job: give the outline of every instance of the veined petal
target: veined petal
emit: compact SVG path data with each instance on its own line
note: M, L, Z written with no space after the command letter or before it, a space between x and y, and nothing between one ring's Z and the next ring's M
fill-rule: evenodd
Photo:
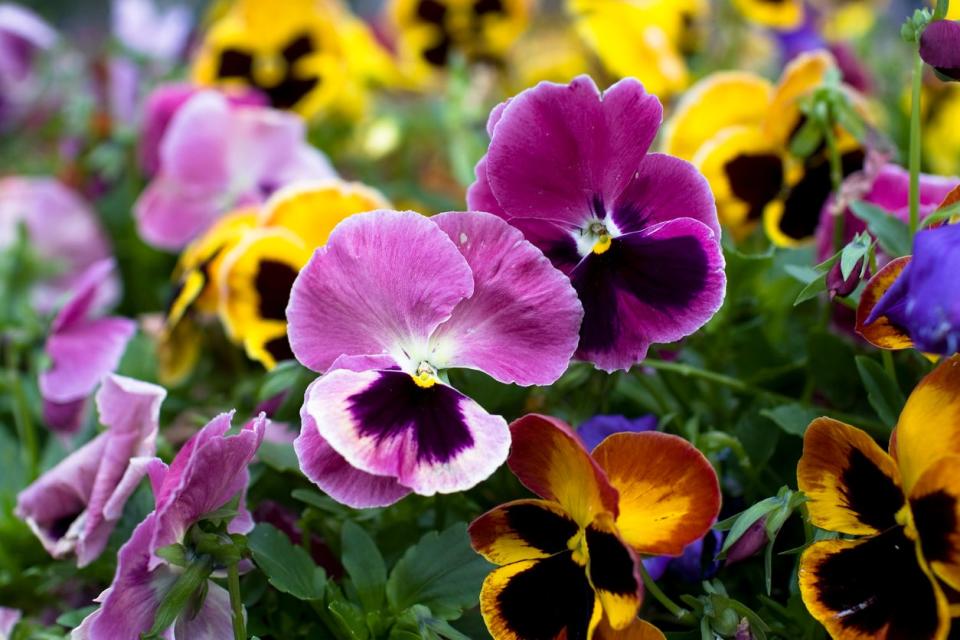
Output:
M589 560L587 567L589 579L601 602L605 620L615 629L625 629L636 619L643 595L643 585L640 575L637 556L619 534L613 516L605 513L599 515L585 530L585 539Z
M504 565L519 561L543 558L568 550L568 543L579 532L579 527L556 502L528 499L509 502L494 508L473 521L469 528L472 546L477 552L495 564Z
M871 344L879 348L891 350L899 350L913 347L913 341L905 330L891 323L884 313L885 309L890 309L906 301L894 291L885 301L884 307L877 311L877 306L881 299L887 297L887 293L899 282L898 288L901 293L906 294L906 280L900 278L911 260L911 256L904 256L891 261L877 272L870 280L862 293L856 316L856 332Z
M318 433L351 465L369 474L396 478L399 483L422 495L455 492L471 488L494 472L506 458L510 440L505 421L501 417L488 414L477 404L451 387L439 382L429 387L420 386L408 373L394 370L356 372L339 369L328 372L310 387L303 410L314 419Z
M721 305L725 294L724 258L716 235L709 227L693 219L680 218L614 239L608 251L587 256L573 272L571 278L585 309L577 357L594 363L598 368L608 371L627 369L644 358L651 343L671 343L694 332L709 320Z
M182 614L177 618L173 630L174 639L203 640L222 640L230 637L233 633L233 612L228 590L214 583L208 581L206 594L202 606L195 616L191 617L187 614Z
M474 293L455 307L450 318L438 327L431 339L431 363L439 368L466 367L480 370L504 383L551 385L565 371L576 348L583 310L569 279L551 265L550 261L516 229L494 215L477 212L450 212L431 218L454 242L474 272Z
M380 192L360 183L331 180L296 182L276 192L263 207L260 219L260 225L281 227L297 235L310 250L325 244L330 234L339 222L353 214L369 211L389 208L390 204Z
M571 552L564 552L544 559L520 561L499 568L490 573L484 581L480 596L480 609L487 627L495 640L527 640L533 638L579 640L589 640L602 617L602 606L587 578L584 568L573 560Z
M828 418L819 418L810 424L804 435L804 450L797 469L798 486L807 496L811 523L821 528L848 534L875 534L897 525L896 514L903 507L905 499L898 470L893 460L862 430Z
M912 640L945 639L951 626L946 598L918 557L914 544L903 533L902 527L894 527L879 535L861 540L830 540L813 543L804 553L801 559L799 573L800 588L803 600L811 614L826 627L832 637L841 640L866 640L876 638L908 638Z
M466 199L468 209L472 211L481 211L491 213L505 219L509 218L508 214L502 208L492 192L487 173L487 159L485 155L478 162L475 168L476 179L467 190ZM493 115L492 111L491 120Z
M934 574L956 590L960 590L960 476L957 472L960 467L960 456L954 455L942 458L924 471L912 489L909 499L913 524L918 535L924 559L930 566Z
M705 143L726 128L737 126L759 125L765 117L774 88L765 78L749 72L731 71L711 73L684 93L666 126L663 149L665 153L691 161Z
M304 475L331 497L341 503L354 508L366 508L387 506L396 502L411 493L410 489L400 484L395 477L370 474L351 466L344 457L335 451L319 433L315 419L308 413L306 403L301 410L302 429L300 435L293 444ZM306 396L312 394L308 389Z
M938 20L930 23L923 31L920 38L920 55L926 63L933 67L942 75L954 80L960 80L960 24L953 20Z
M588 76L580 76L568 85L542 83L516 96L508 103L495 127L486 162L486 171L495 198L510 216L560 219L578 227L592 215L591 198L597 195L612 203L632 179L654 137L662 117L662 108L657 98L647 93L637 80L629 78L620 81L602 94Z
M352 216L339 224L325 246L317 250L294 284L288 308L288 332L293 353L306 367L323 372L340 355L393 355L395 359L423 357L427 355L402 351L426 346L430 335L450 314L459 302L473 293L473 276L469 265L450 238L431 220L412 212L378 211Z
M580 526L586 527L599 513L606 512L616 515L618 511L618 497L603 471L584 448L570 427L558 419L530 413L510 424L510 429L513 441L508 462L510 469L527 488L546 499L558 502Z
M602 441L594 451L593 456L619 494L620 513L615 523L622 538L638 553L679 556L686 545L703 536L713 524L719 511L721 498L717 476L709 462L696 448L678 436L654 432L614 434Z
M955 356L941 362L934 371L921 380L909 397L897 423L895 444L890 451L896 457L905 488L909 493L925 470L944 456L960 455L960 356Z

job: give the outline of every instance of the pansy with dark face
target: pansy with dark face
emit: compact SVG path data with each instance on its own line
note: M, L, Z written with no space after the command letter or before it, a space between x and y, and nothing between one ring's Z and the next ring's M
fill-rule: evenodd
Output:
M807 495L811 522L821 528L852 537L814 542L802 555L799 573L801 595L810 612L837 639L887 638L946 639L950 629L950 609L943 589L960 589L960 438L960 359L953 357L943 362L915 388L901 414L887 455L864 431L824 417L811 423L804 436L804 452L797 469L799 488Z
M468 191L469 207L495 213L520 230L569 276L586 310L577 356L605 370L627 369L644 358L650 343L676 341L700 328L722 304L725 288L724 263L719 244L719 228L713 198L705 179L685 160L647 152L661 121L662 105L634 79L624 79L601 94L589 76L581 76L568 85L541 83L493 109L487 126L492 140L487 154L476 167L477 180Z
M541 499L523 499L500 505L474 521L469 528L473 549L498 566L485 580L480 595L481 613L494 640L632 638L663 638L654 627L636 618L643 594L638 554L680 556L687 545L707 533L720 508L720 493L716 474L705 457L681 437L655 432L611 434L589 454L571 429L558 419L530 414L510 424L513 442L508 463L516 477Z
M487 413L480 405L447 384L444 371L451 368L475 368L504 383L545 385L554 382L566 369L574 349L583 310L568 280L519 232L492 214L454 211L427 218L415 213L383 210L354 215L340 223L296 278L287 310L289 338L293 353L302 364L324 374L308 387L301 412L302 430L295 446L303 473L336 500L358 508L391 504L411 492L428 495L466 490L490 475L505 460L511 439L504 418Z

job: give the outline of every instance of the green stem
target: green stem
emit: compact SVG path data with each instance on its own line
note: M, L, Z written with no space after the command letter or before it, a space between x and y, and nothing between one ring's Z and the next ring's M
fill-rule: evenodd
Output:
M844 212L840 207L840 192L843 180L843 174L842 159L838 147L836 137L833 130L827 130L825 137L828 148L831 180L834 197L833 207L834 219L833 242L835 252L841 251L844 246L845 217Z
M919 223L919 179L921 159L921 100L923 69L923 62L919 53L919 45L913 52L914 58L913 73L909 149L909 171L910 175L909 206L909 230L912 239L918 229Z
M642 562L637 565L639 565L646 592L650 594L681 623L687 625L694 626L698 623L693 613L677 604L664 593L650 576Z
M897 377L893 357L891 351L885 350L881 350L881 355L884 367L888 375L895 385L897 385Z
M228 565L228 585L231 605L233 613L232 620L235 640L247 640L247 636L244 617L244 611L240 589L238 563L233 562Z
M31 415L29 402L25 395L19 369L18 358L15 345L11 344L8 346L7 363L7 372L9 389L12 397L12 408L16 427L22 446L22 454L25 467L32 482L39 474L39 449L37 441L36 432Z

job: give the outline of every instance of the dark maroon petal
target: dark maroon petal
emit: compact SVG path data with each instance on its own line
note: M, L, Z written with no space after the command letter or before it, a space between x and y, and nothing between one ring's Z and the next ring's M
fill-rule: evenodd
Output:
M940 20L931 23L922 33L920 41L920 54L924 61L938 71L940 75L953 80L960 80L960 23L948 20Z

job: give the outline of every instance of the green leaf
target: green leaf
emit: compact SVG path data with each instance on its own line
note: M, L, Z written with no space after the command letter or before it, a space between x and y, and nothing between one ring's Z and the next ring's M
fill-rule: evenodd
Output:
M300 363L295 360L287 360L281 362L265 376L262 384L257 394L257 402L263 402L272 398L281 393L286 392L297 383L298 379L306 370Z
M383 606L385 595L385 587L387 578L385 563L375 543L363 528L348 520L342 527L342 554L341 561L354 586L361 603L366 611L376 611Z
M840 261L842 278L846 280L849 278L858 262L865 259L871 247L872 243L869 235L865 233L859 234L849 243L842 249ZM865 260L861 272L866 268Z
M181 612L188 606L195 593L204 587L213 570L213 560L210 556L204 555L195 559L184 572L179 575L166 593L158 606L152 627L145 635L146 638L152 638L157 636L172 625Z
M770 419L786 433L802 437L810 423L815 419L823 415L823 411L810 407L798 404L787 404L771 409L760 410L760 414Z
M960 214L960 202L955 202L953 204L940 208L926 216L920 223L920 228L925 228L931 225L951 218L959 214Z
M444 620L434 617L430 609L422 605L415 605L401 614L397 619L388 636L388 640L470 640L470 638L451 626Z
M63 613L56 620L56 624L71 629L79 626L83 619L98 608L96 605L93 605Z
M260 523L248 536L248 545L253 555L253 559L274 587L301 600L316 600L323 597L326 583L326 575L323 569L316 566L309 554L302 548L292 544L287 536L271 525Z
M257 456L260 460L275 470L280 472L293 471L299 473L300 471L299 462L292 444L281 442L273 442L264 440L258 450Z
M721 529L721 525L733 520L730 530L719 553L719 557L723 557L736 541L740 539L752 525L771 512L780 507L782 500L777 497L771 497L758 502L736 516L716 525L715 528Z
M864 221L873 235L877 238L878 242L885 252L891 256L898 257L911 254L912 244L908 225L885 210L875 205L862 201L853 201L850 207L855 216Z
M363 611L356 605L350 602L343 600L335 600L329 604L328 608L341 627L348 635L351 640L367 640L370 634Z
M805 158L811 155L823 142L823 134L821 125L813 118L807 118L800 130L795 134L790 142L789 148L791 155L800 158Z
M426 605L436 617L448 620L458 618L463 609L477 604L481 583L493 566L474 552L470 546L465 524L459 523L440 533L432 532L425 535L401 557L392 571L387 582L387 600L393 612L401 612L417 604Z
M895 425L906 400L898 385L881 365L866 356L856 356L855 361L859 374L868 395L868 400L880 419L886 424L891 426Z
M173 565L181 567L186 567L189 562L187 558L186 548L181 543L175 543L156 550L155 554Z

